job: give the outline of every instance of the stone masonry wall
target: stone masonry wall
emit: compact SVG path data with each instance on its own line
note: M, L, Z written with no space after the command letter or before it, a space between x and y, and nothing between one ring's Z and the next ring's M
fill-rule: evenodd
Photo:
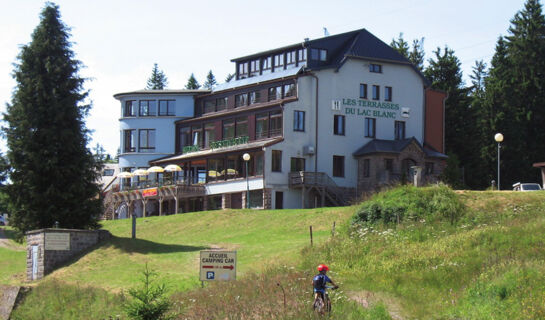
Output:
M27 280L35 280L42 278L63 263L69 260L78 254L100 242L110 238L111 234L105 230L98 230L94 231L90 230L60 229L41 229L27 232ZM70 234L69 250L45 250L45 238L47 233L66 233ZM32 276L32 246L38 245L37 273L34 279Z

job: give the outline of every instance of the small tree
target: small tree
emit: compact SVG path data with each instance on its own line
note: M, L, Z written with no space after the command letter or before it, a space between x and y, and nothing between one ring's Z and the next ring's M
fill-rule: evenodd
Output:
M158 66L156 62L152 70L152 74L148 80L146 89L149 90L162 90L166 88L168 83L167 77L165 75L163 71L158 69Z
M203 86L205 88L209 90L212 90L215 85L217 84L217 82L213 73L212 74L212 70L210 70L207 76L207 78Z
M124 306L125 311L131 319L140 320L165 320L175 318L171 315L166 314L171 307L171 303L166 296L166 286L163 284L157 285L153 285L154 279L158 274L149 269L147 263L143 272L142 287L138 288L133 288L129 290L129 294L133 299L127 302Z
M236 74L234 73L229 73L226 78L225 81L225 82L229 82L233 79L234 79Z
M192 73L188 80L187 84L186 84L185 88L189 90L195 90L200 88L201 86L196 79L193 73Z

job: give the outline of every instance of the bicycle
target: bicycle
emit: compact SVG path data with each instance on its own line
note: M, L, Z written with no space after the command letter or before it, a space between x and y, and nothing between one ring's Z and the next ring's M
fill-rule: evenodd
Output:
M327 290L323 292L325 293L317 293L314 301L313 306L314 311L323 316L326 312L329 313L331 312L331 301L328 294ZM339 287L327 286L324 288L334 290L338 288Z

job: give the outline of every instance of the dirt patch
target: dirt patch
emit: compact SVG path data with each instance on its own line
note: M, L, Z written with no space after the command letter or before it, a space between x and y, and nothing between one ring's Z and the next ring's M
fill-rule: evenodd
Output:
M20 251L24 251L25 247L10 240L6 235L3 228L0 227L0 247L6 248L11 250Z
M391 318L395 320L402 320L405 318L401 315L404 313L400 304L394 299L383 294L369 291L361 290L363 291L357 291L347 292L348 298L360 304L365 308L370 308L374 304L382 302L386 307Z

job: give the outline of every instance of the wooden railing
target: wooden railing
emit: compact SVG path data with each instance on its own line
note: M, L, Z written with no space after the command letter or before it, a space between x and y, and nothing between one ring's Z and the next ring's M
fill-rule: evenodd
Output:
M334 180L325 173L323 172L308 172L301 171L297 172L291 172L289 175L289 183L290 187L307 186L312 186L321 187L325 188L328 194L332 199L335 202L340 205L346 204L346 200L345 193L342 188L338 187Z

